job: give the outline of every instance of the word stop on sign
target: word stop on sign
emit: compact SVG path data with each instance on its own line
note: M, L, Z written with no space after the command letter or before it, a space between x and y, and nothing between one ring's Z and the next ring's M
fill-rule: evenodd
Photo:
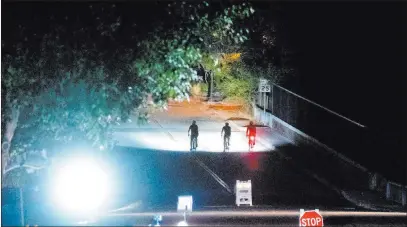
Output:
M314 227L320 227L324 226L323 222L323 218L321 214L319 213L319 209L312 210L308 211L304 211L304 209L301 209L300 211L299 226Z

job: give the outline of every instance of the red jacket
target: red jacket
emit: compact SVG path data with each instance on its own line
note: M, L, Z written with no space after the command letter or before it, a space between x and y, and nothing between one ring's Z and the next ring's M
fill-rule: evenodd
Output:
M254 126L250 125L247 127L246 135L249 136L256 136L256 127L253 125Z

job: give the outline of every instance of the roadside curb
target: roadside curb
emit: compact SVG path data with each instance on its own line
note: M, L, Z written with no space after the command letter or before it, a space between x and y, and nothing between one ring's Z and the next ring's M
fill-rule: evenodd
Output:
M367 204L361 203L363 202L358 201L350 196L349 194L348 196L348 193L342 190L341 189L341 194L345 199L359 207L360 207L371 210L378 211L389 211L391 210L383 209L378 209L374 207Z
M355 205L355 206L363 208L374 211L384 211L388 212L394 210L387 208L381 208L373 204L369 204L359 201L351 196L345 191L339 188L325 179L319 176L315 173L307 169L302 169L306 175L307 175L313 178L328 188L332 190L340 196L347 200L349 202ZM291 162L295 165L294 161L292 161L292 158L280 152L275 152L279 155L286 160ZM257 139L259 143L263 144L265 143L264 139L260 138Z
M382 205L382 206L374 204L375 203L364 202L356 197L351 195L351 194L344 190L341 190L341 194L342 194L344 198L358 206L363 208L372 210L377 211L391 212L394 211L404 211L406 210L397 205L389 205L391 204L386 205ZM367 199L363 200L366 201L366 200Z

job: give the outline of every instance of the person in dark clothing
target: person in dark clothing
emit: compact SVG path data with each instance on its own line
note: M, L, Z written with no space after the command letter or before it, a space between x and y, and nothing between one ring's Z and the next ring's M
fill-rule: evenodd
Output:
M193 147L192 145L194 144L192 144L194 139L195 139L196 143L196 147L198 147L198 142L199 130L197 124L196 126L196 121L194 120L190 126L188 132L188 136L192 137L191 138L190 143L191 151Z
M230 128L229 123L228 124L226 121L225 126L224 125L221 132L221 136L224 136L224 143L227 143L227 147L229 147L230 143L231 130L231 126Z

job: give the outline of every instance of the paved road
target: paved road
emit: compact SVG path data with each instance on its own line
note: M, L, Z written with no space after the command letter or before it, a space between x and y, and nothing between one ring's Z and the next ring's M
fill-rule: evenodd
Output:
M214 152L223 152L223 140L221 136L221 131L225 121L213 111L210 111L202 105L194 105L199 114L189 114L188 110L193 107L177 106L170 107L169 112L162 112L156 113L151 116L149 124L141 126L137 125L135 117L132 119L133 123L129 123L121 126L116 129L115 137L118 141L120 146L151 149L165 151L189 152L189 144L188 129L193 120L196 120L199 127L198 147L197 151ZM244 129L232 124L232 135L231 139L230 152L244 152L249 151ZM253 151L270 151L275 144L287 143L284 138L273 135L268 143L258 144Z
M116 163L120 164L117 174L123 177L119 182L114 182L118 187L117 197L127 198L123 204L139 200L143 201L143 210L163 208L175 209L177 196L185 194L190 194L194 196L194 203L196 208L207 206L234 205L233 189L236 180L252 180L254 204L265 205L271 205L275 207L293 207L344 208L352 205L341 199L335 192L321 184L316 180L304 174L297 168L275 152L267 153L228 153L224 154L212 153L196 153L166 152L150 150L138 150L131 148L124 148L117 152Z
M384 226L403 226L406 217L351 216L349 212L359 210L341 196L287 157L284 149L288 143L283 137L272 132L267 128L259 128L255 152L247 152L247 143L244 133L246 121L233 122L232 127L231 152L222 153L222 143L220 131L227 116L207 109L199 104L170 106L168 112L152 114L150 124L140 126L133 122L118 127L115 134L120 146L112 159L117 163L118 168L115 172L122 178L112 183L116 185L116 198L123 198L115 203L115 207L138 201L138 205L127 214L99 219L97 225L137 225L149 223L152 215L164 211L175 211L178 195L192 195L194 199L194 210L206 210L223 213L232 207L234 211L240 212L248 209L235 207L233 189L236 180L252 180L254 209L266 211L276 214L272 217L258 217L254 215L257 211L248 211L249 217L231 212L233 218L220 215L189 217L191 224L280 224L297 226L298 216L278 215L282 209L297 212L299 208L312 209L318 208L323 211L347 211L346 216L328 216L324 224L343 226L367 226L373 223ZM196 120L200 128L199 147L197 152L189 152L189 139L187 135L187 129L192 120ZM183 218L176 215L166 219L166 224L173 225Z
M186 220L190 226L219 225L267 225L290 226L298 226L299 210L282 210L270 209L266 207L259 207L236 210L225 207L220 209L214 210L195 211L186 215ZM324 226L405 226L407 214L399 212L386 213L380 212L340 211L330 210L321 212L324 222ZM153 216L158 213L132 213L112 214L92 224L105 225L146 225L151 222ZM182 213L172 212L161 212L163 219L161 226L175 226L184 218Z
M222 113L209 110L203 104L191 104L170 106L167 112L154 113L148 125L138 126L135 122L123 125L117 128L115 135L122 149L117 154L118 162L123 168L121 175L136 171L138 176L129 176L128 181L134 182L133 187L129 184L122 188L137 188L138 182L142 182L145 193L139 198L144 200L143 209L158 207L175 207L177 196L183 194L193 194L196 207L225 205L234 205L233 191L236 180L252 180L254 204L270 205L277 207L341 208L354 207L329 188L322 184L284 157L279 151L271 148L289 143L281 136L272 132L267 128L258 128L258 139L254 152L248 152L244 126L249 121L241 121L232 123L232 135L230 152L223 153L220 131L225 121ZM199 145L197 152L190 152L187 131L192 120L196 120L200 128Z

